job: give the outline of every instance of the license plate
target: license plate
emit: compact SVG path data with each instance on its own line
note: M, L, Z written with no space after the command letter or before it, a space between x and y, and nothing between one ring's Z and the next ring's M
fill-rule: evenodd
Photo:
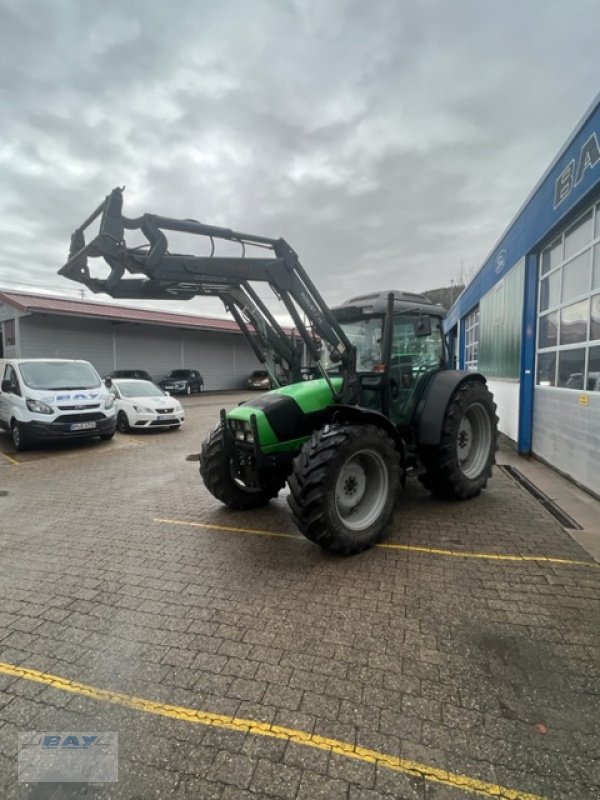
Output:
M87 430L96 428L96 422L92 421L87 422L82 422L74 423L70 424L70 430L73 431Z
M167 414L169 415L158 415L158 417L157 417L159 421L172 420L176 419L175 418L174 415L173 415Z

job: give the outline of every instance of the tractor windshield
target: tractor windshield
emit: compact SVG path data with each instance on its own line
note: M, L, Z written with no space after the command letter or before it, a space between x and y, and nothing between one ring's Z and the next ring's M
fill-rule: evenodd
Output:
M357 357L356 368L358 372L365 372L382 371L382 331L383 319L379 317L364 319L343 323L342 327L352 345L356 346Z
M439 368L443 355L441 320L439 316L409 314L394 316L391 353L391 368L400 363L406 364L410 363L414 376L431 368ZM384 371L383 358L383 317L370 316L362 319L340 322L351 344L356 347L357 357L356 368L358 373L380 373ZM338 365L330 362L324 353L322 362L327 370L337 369ZM431 324L423 326L424 321Z

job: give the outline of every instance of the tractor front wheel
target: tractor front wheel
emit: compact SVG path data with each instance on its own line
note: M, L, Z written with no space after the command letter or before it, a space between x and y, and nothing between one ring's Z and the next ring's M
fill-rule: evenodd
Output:
M242 510L247 510L266 505L272 498L276 497L279 491L284 486L284 479L277 485L258 488L246 486L236 475L233 460L224 447L224 436L220 425L212 431L202 444L200 456L200 474L207 489L220 501L231 508Z
M492 394L481 381L469 381L460 385L448 404L443 421L440 446L424 448L420 455L427 472L420 478L425 487L440 499L467 499L477 496L485 486L492 472L497 444L497 426L496 407Z
M315 432L294 460L292 473L288 479L290 491L288 501L296 525L307 538L332 552L345 555L358 553L376 544L381 538L392 516L399 487L399 455L392 440L382 429L371 425L334 425Z

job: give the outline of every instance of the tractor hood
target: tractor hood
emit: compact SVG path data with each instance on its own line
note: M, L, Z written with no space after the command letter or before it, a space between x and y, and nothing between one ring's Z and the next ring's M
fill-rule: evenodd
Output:
M288 449L292 443L296 444L299 440L306 439L316 428L320 427L320 417L325 421L327 415L326 410L333 402L331 389L325 379L317 379L294 384L265 393L236 407L227 413L227 419L249 422L252 415L256 416L261 449L265 452L275 452ZM343 379L339 377L332 377L331 381L336 391L340 391Z

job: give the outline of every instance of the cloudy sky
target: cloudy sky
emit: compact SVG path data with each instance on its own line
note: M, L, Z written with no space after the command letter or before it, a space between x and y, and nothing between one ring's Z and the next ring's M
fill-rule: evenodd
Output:
M66 258L70 233L115 185L125 185L125 214L133 217L145 212L196 219L288 240L331 305L364 290L395 288L423 290L449 284L478 267L600 89L600 3L596 0L322 0L89 0L0 0L0 285L79 296L77 285L55 274ZM209 299L197 299L184 310L220 314L220 305Z

